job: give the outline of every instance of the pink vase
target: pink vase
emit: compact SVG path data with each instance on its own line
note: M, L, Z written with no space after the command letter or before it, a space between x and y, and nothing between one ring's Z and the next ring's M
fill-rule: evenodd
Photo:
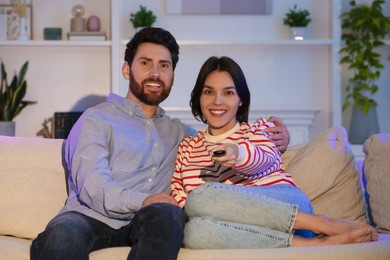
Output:
M91 16L87 19L87 30L90 31L100 31L100 20L97 16L93 15Z

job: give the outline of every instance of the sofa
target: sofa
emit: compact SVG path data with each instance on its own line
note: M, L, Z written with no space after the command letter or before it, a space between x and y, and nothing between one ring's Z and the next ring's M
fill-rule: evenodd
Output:
M286 171L291 173L299 186L310 198L317 214L324 214L330 217L353 219L373 224L380 233L378 241L365 243L329 246L322 246L268 249L245 249L193 250L182 248L177 259L344 259L390 259L390 194L388 190L390 186L390 134L378 134L371 137L364 143L365 162L356 162L349 146L346 131L341 127L333 127L318 135L306 144L291 147L282 155ZM65 140L59 139L46 139L38 137L12 137L0 136L0 260L8 259L13 260L29 259L29 248L32 240L39 234L62 207L67 197L66 174L63 161L63 147ZM91 260L125 259L131 247L120 247L95 251L90 254ZM360 170L356 165L363 165Z

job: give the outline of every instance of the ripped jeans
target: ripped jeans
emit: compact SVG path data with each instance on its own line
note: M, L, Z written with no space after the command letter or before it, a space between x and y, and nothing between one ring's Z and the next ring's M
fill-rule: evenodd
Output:
M268 186L253 186L249 187L217 183L205 183L192 191L188 196L185 208L189 220L186 224L184 234L184 246L193 249L217 249L270 248L287 247L291 245L293 235L304 237L313 237L315 233L305 230L293 230L298 208L300 212L313 213L313 209L310 201L300 189L287 184Z

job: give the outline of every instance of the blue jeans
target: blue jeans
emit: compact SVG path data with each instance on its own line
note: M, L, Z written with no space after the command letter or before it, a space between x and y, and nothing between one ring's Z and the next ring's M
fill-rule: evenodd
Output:
M130 246L132 247L127 259L176 259L179 251L182 244L185 219L185 213L180 207L169 204L161 203L156 203L144 208L137 212L130 224L125 226L118 230L112 228L101 222L77 212L66 212L57 216L50 222L45 230L32 242L30 253L31 259L45 259L49 260L60 259L68 260L89 259L89 254L93 251L105 248L112 247Z
M293 236L313 237L313 232L305 230L292 230L298 210L304 212L313 213L311 202L301 190L291 185L255 186L248 187L217 183L205 183L192 191L187 198L185 210L190 220L186 224L184 234L184 246L192 249L255 248L273 248L290 246Z

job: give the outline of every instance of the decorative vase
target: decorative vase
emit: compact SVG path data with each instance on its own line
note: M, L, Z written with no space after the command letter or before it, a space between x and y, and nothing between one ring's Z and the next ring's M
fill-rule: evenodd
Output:
M11 121L0 121L0 135L7 136L15 136L15 122Z
M291 27L290 30L291 34L291 38L295 40L304 40L306 36L306 33L307 27Z
M379 128L379 124L378 120L376 107L372 107L367 114L363 111L357 108L358 107L353 107L350 126L349 135L349 142L352 144L363 144L367 138L368 138L372 135L380 132Z
M17 40L28 40L30 39L28 31L27 20L28 19L24 16L20 17L19 18L20 23L19 26L20 26L19 35L18 34Z
M94 15L90 16L87 20L87 29L88 31L92 31L96 32L100 31L100 21L99 17L95 16L97 15Z

